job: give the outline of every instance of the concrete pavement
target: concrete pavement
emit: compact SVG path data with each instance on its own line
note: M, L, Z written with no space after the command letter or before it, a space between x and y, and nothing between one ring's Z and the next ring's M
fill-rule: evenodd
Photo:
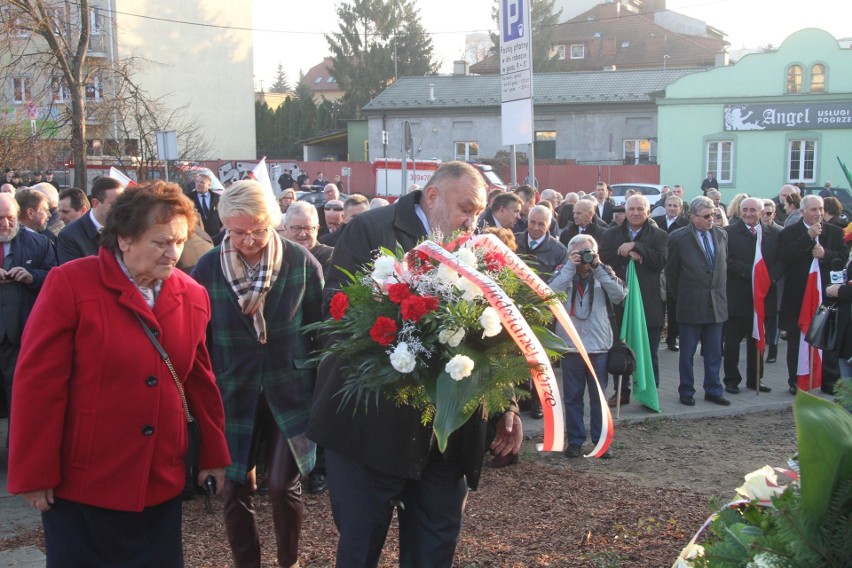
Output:
M699 354L695 356L697 390L695 406L689 407L680 403L677 389L679 380L678 369L679 353L668 351L663 341L659 354L660 371L661 375L659 393L661 412L657 413L633 401L621 408L619 418L613 408L613 417L616 425L664 418L683 419L718 417L786 408L792 405L794 397L788 393L786 366L786 343L782 341L779 347L778 362L766 365L763 384L771 388L773 392L756 394L740 385L741 393L737 395L725 393L725 397L731 401L731 405L724 407L705 401L701 387L703 376L703 366ZM26 504L21 498L9 495L6 489L7 465L7 451L3 447L0 451L0 539L6 539L37 526L40 522L40 515ZM33 546L0 552L0 568L9 566L33 568L42 568L46 565L43 553ZM543 421L533 419L524 411L522 415L526 435L539 436L543 430ZM0 439L5 440L9 421L3 418L0 422ZM740 366L741 374L745 373L745 354L743 345ZM606 393L609 397L614 390L610 386ZM817 389L815 394L828 398ZM561 382L561 372L557 369L557 375ZM588 416L588 402L585 409Z

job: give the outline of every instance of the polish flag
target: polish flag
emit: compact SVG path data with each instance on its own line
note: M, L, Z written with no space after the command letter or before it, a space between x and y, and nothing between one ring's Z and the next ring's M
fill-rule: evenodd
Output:
M120 171L114 167L110 167L108 177L115 179L119 181L126 187L131 187L136 185L136 182Z
M822 351L811 347L805 340L805 336L815 313L822 300L821 287L821 279L818 259L814 258L811 265L805 290L798 322L798 326L800 330L800 337L797 372L797 384L799 389L806 391L821 386L822 372ZM813 380L808 380L811 372L811 366L813 370ZM813 361L809 358L813 353Z
M765 350L766 341L765 334L765 299L770 286L770 280L766 264L762 254L762 230L758 230L752 273L752 287L754 311L753 328L752 336L756 341L758 352L762 355Z
M274 192L268 172L266 164L266 157L264 156L258 163L252 171L251 173L253 178L257 181L274 196Z

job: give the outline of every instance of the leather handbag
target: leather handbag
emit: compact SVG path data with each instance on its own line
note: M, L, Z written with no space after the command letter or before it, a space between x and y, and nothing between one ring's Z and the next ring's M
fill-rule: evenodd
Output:
M631 348L623 341L619 338L614 337L613 344L608 353L607 366L607 372L616 376L620 375L625 376L631 375L636 370L636 359L635 354Z
M820 304L817 309L812 319L804 340L816 349L826 350L830 351L836 349L837 335L837 307L833 305Z

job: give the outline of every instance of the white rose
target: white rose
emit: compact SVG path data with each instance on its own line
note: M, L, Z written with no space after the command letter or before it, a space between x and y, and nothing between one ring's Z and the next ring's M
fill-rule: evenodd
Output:
M477 264L476 256L472 250L464 248L455 253L458 260L463 262L470 266L475 268Z
M480 324L483 326L483 338L495 336L501 332L502 328L502 324L498 312L492 307L488 307L484 309L482 314L479 319Z
M459 278L454 282L455 287L462 292L462 298L466 301L472 301L483 296L481 289L473 282L465 278Z
M383 282L395 274L395 264L396 262L394 258L390 256L384 255L376 259L373 267L372 278L377 282L381 283Z
M447 344L451 347L455 348L459 345L465 336L465 332L464 327L456 330L452 329L442 329L439 333L438 339L441 344Z
M454 381L459 381L471 375L474 368L474 361L465 355L457 354L445 365L445 370L451 377Z
M757 500L763 502L770 502L772 496L781 494L786 488L779 486L775 470L771 467L767 465L760 469L744 476L745 483L736 489L736 492L743 497L750 500Z
M406 342L400 342L393 351L390 356L390 361L394 369L401 373L409 373L414 370L416 363L416 359L410 351Z

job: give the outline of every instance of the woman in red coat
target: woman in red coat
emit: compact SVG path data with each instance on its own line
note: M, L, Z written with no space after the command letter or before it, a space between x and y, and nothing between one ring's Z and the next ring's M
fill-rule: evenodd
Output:
M200 480L213 475L220 491L224 484L224 468L230 461L224 435L224 413L205 344L210 308L206 291L174 267L196 219L193 205L174 184L156 182L129 189L114 202L105 225L99 254L64 264L49 272L24 333L13 391L8 490L21 495L42 513L49 566L182 566L181 493L185 483L184 457L188 440L185 413L175 380L142 326L149 327L169 355L201 434Z

